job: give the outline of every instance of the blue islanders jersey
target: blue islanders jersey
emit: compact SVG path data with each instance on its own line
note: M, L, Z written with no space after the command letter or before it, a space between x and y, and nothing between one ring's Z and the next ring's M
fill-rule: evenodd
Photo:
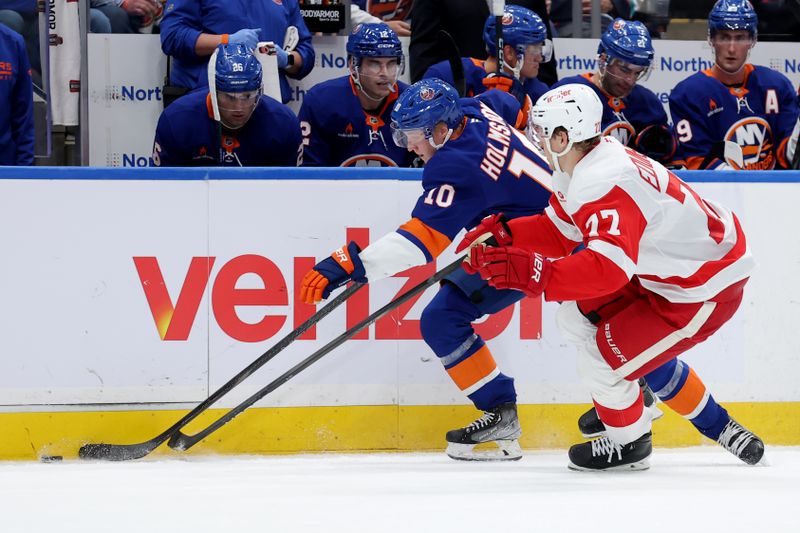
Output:
M178 99L163 111L157 124L152 160L153 166L297 166L302 147L299 121L293 112L286 106L267 96L262 96L256 108L247 123L238 132L220 135L219 127L213 118L210 95L207 90L199 90Z
M364 110L357 96L357 90L349 75L319 83L306 93L299 115L304 145L303 166L392 166L409 167L415 158L413 153L394 144L390 128L390 118L392 107L398 96L408 85L401 82L397 82L397 91L389 94L381 106L374 114Z
M501 212L512 218L531 215L543 211L551 194L551 171L546 163L536 152L530 142L487 105L474 99L462 99L461 104L466 116L464 129L458 137L452 138L425 164L422 180L423 192L412 212L412 219L397 231L421 249L428 261L440 254L463 228L471 228L487 215Z
M657 124L668 126L668 120L662 104L651 90L637 84L628 96L619 98L610 95L592 82L590 72L585 74L568 77L560 80L553 86L554 88L565 84L574 83L583 84L591 88L595 91L603 105L602 127L604 135L611 135L623 144L632 146L637 134L648 126Z
M709 153L713 143L723 140L734 141L742 147L745 170L764 170L789 167L786 157L786 147L798 115L798 106L794 90L789 80L783 75L769 68L746 64L744 83L740 86L726 86L714 77L711 69L696 73L677 84L670 94L669 104L675 132L678 139L677 163L696 170ZM724 163L718 159L713 161L707 168L715 168Z
M466 96L475 96L485 92L487 88L483 85L482 81L488 74L485 68L485 64L484 60L472 58L462 58L461 60L463 65L466 89ZM443 61L430 66L423 76L423 78L438 78L452 85L454 82L452 71L448 61ZM535 103L540 96L549 90L548 86L536 78L526 79L523 85L523 90L530 96L532 103Z

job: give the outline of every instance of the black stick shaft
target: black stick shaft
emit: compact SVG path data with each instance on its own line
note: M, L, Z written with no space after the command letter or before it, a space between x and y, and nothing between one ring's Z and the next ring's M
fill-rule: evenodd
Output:
M79 452L79 457L89 459L127 460L140 458L148 454L193 420L223 396L278 354L309 329L343 303L365 285L356 283L350 286L290 333L237 374L211 395L165 431L152 439L143 443L129 445L99 444L89 444L82 446Z
M170 447L177 450L187 450L234 418L239 414L268 394L272 392L359 332L367 327L384 315L440 281L459 267L465 258L461 257L426 280L412 288L394 300L390 302L324 346L255 393L246 400L232 409L207 427L194 435L186 435L180 432L173 434L169 442Z

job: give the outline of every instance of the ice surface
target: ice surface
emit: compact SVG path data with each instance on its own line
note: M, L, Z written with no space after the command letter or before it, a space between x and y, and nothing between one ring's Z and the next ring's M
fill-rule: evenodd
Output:
M521 461L501 464L456 462L439 453L338 455L334 454L258 457L198 457L149 460L127 463L92 463L72 461L45 463L0 462L0 526L5 533L94 532L112 533L143 532L307 532L434 533L457 532L634 532L638 533L711 531L765 533L800 531L797 507L800 501L800 448L767 447L770 467L748 467L720 448L710 447L654 451L649 472L581 473L566 469L566 451L528 452Z

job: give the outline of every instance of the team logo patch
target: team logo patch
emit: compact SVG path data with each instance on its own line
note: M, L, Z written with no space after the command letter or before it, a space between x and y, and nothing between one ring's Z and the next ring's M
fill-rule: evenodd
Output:
M360 24L359 24L355 26L352 31L352 34L356 34L360 29L362 25Z
M420 97L423 101L427 101L432 100L435 95L435 91L431 88L426 88L428 87L424 88L420 91Z
M621 19L617 19L613 24L613 29L615 30L619 30L625 26L626 25L625 21Z
M747 170L769 170L774 168L776 162L774 153L775 149L773 135L769 123L761 117L753 116L739 120L731 126L726 133L725 139L735 142L742 147L744 164L743 168Z
M514 19L513 14L509 13L504 13L502 19L502 24L505 26L510 25L513 23Z
M611 136L618 140L622 144L627 146L635 137L635 128L627 121L617 121L607 126L605 130L602 132L604 136Z

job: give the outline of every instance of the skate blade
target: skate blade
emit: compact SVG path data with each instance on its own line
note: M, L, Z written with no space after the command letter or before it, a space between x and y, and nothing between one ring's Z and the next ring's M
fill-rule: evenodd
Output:
M640 461L624 465L617 466L601 469L582 467L576 465L570 461L568 465L569 470L587 472L618 472L637 471L648 470L650 467L649 458Z
M449 443L445 453L451 458L455 460L468 461L508 461L519 460L522 456L522 451L516 439L509 441L505 440L501 441L493 441L497 448L484 450L475 450L476 444L467 444Z
M651 417L651 421L656 421L664 416L664 412L654 404L649 407L645 407L650 411ZM607 433L603 431L592 433L586 433L581 431L582 436L585 438L590 439L603 436Z

